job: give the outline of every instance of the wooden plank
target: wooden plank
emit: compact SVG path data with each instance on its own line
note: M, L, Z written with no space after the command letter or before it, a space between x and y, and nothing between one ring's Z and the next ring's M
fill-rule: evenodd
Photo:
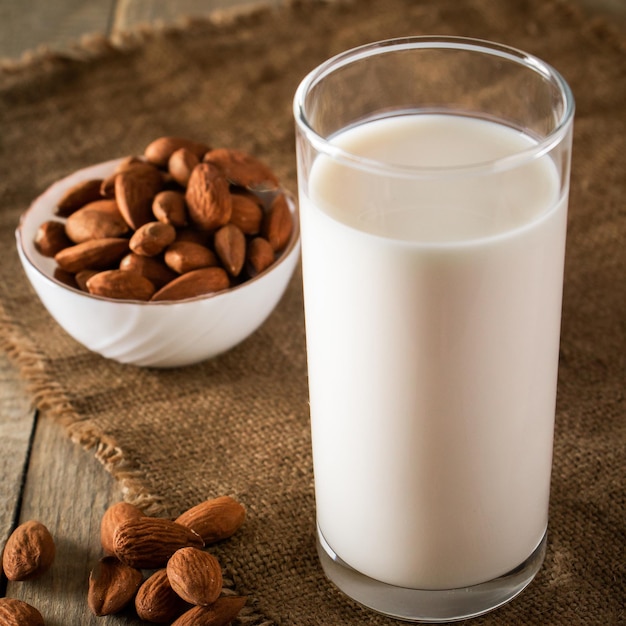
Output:
M25 392L16 369L9 361L5 353L0 352L0 515L0 548L4 544L11 531L20 502L22 484L27 465L30 439L35 422L35 412Z
M113 616L105 618L93 616L87 605L88 572L102 555L99 539L100 521L103 513L109 505L122 499L121 489L91 453L70 440L60 426L43 416L38 421L32 446L28 475L24 489L20 520L38 519L47 526L55 539L56 557L52 569L35 581L8 583L6 595L24 600L38 608L44 617L47 626L88 625L110 626L124 624L141 624L140 620Z
M26 51L44 45L54 50L61 49L78 40L85 33L109 33L116 2L116 0L99 0L95 2L88 0L13 0L0 3L0 27L2 31L0 39L0 57L18 58Z

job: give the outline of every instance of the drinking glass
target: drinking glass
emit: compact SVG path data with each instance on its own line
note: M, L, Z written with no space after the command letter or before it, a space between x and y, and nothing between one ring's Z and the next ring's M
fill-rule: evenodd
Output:
M372 43L337 55L307 74L294 95L307 354L319 557L326 576L349 596L376 611L408 621L452 621L482 614L512 599L530 583L544 560L547 531L574 101L567 83L553 67L528 53L495 43L454 37L414 37Z

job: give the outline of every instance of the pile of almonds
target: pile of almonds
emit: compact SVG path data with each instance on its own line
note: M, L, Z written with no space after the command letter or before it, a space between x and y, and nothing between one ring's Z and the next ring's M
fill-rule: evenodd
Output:
M107 509L101 521L101 543L105 554L90 572L87 603L94 614L100 616L117 613L133 603L138 617L146 622L182 626L224 626L231 623L246 603L246 597L222 594L222 570L217 558L202 548L232 536L241 526L245 518L245 508L227 495L205 501L193 507L174 520L146 516L140 509L128 503L120 502ZM29 521L18 526L8 539L2 557L3 570L8 579L14 581L29 580L45 573L52 565L55 555L55 543L47 528L38 521ZM44 621L39 611L25 602L12 598L0 598L0 624L20 626L44 626Z
M185 138L168 136L155 139L145 149L143 155L125 157L109 178L84 180L66 191L55 209L56 218L40 224L35 237L35 246L40 253L56 260L55 278L72 287L105 297L146 301L166 301L179 300L224 290L241 283L263 272L277 260L288 244L293 230L293 218L276 176L266 164L246 152L225 148L211 148L206 144Z

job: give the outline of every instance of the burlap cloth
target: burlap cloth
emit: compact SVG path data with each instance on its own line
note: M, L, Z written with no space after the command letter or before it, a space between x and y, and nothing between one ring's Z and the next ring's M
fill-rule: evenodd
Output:
M228 493L244 502L249 518L242 530L218 552L238 591L250 595L249 623L296 625L390 624L395 622L357 607L326 582L318 566L314 543L314 516L300 276L296 275L277 310L259 331L230 353L196 366L164 372L124 366L89 353L60 330L33 294L18 264L13 234L19 215L48 184L82 166L142 150L149 140L163 134L185 135L250 150L270 162L289 187L296 188L291 102L294 90L305 73L333 53L371 40L414 34L457 34L497 40L528 50L556 66L571 84L577 100L549 545L546 563L532 585L513 603L472 623L479 625L625 623L625 468L626 234L626 124L626 42L603 23L589 24L569 3L543 0L441 0L437 2L360 0L356 2L293 6L236 18L184 24L171 30L136 31L111 43L95 38L80 43L64 58L39 53L18 63L6 62L0 74L1 245L0 284L1 341L28 380L39 407L66 427L69 437L92 449L109 471L125 485L126 497L152 512L174 514L206 497Z

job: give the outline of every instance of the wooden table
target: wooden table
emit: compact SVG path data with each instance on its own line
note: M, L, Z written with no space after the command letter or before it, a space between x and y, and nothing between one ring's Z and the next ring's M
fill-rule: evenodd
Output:
M2 547L12 529L21 521L32 519L45 520L57 542L57 557L53 568L35 583L8 583L0 577L0 595L21 598L35 605L44 615L48 626L136 624L141 622L118 617L97 618L90 613L86 603L86 594L89 571L101 555L99 540L99 525L102 514L109 505L123 498L122 491L91 453L69 440L58 424L33 410L29 396L8 356L0 352L0 540ZM173 20L179 15L200 15L213 9L248 4L251 0L180 0L169 2L161 0L100 0L96 3L85 0L22 0L0 4L0 57L20 57L24 51L43 46L58 50L86 33L114 34L142 23L158 19ZM577 0L591 15L608 15L626 26L626 4L621 0Z

